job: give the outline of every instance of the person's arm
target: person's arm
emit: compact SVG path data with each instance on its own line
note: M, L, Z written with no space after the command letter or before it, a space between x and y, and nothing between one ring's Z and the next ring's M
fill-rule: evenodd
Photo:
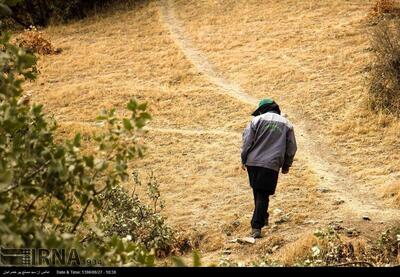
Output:
M289 169L292 165L295 155L297 151L297 146L294 131L292 127L287 133L286 140L286 147L285 158L284 163L282 167L282 173L285 174L289 172Z
M253 124L253 122L250 122L243 132L243 143L241 151L241 156L242 166L244 166L246 162L248 153L253 144L255 136L255 130Z

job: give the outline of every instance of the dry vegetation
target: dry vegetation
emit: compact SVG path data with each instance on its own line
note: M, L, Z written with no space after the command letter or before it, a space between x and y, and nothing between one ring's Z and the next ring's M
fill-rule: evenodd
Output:
M49 40L42 31L39 31L36 27L32 27L27 29L17 36L16 40L16 44L20 47L31 53L36 53L40 55L44 55L55 54L61 53L61 48L55 48Z
M267 95L276 99L290 115L298 114L295 123L299 122L301 118L307 118L311 123L310 131L322 141L329 143L334 152L331 157L327 152L325 158L335 161L339 159L363 187L374 190L377 184L392 182L399 178L400 162L391 162L400 160L398 148L400 135L400 122L390 116L367 110L368 94L366 90L366 69L372 60L366 29L366 17L374 1L288 1L265 2L262 7L259 1L240 1L230 5L209 1L205 3L186 1L175 1L176 14L184 23L188 35L226 77L241 85L245 91L260 98ZM231 24L231 18L236 18L239 24Z
M394 182L396 183L391 183L382 187L383 194L382 196L390 201L392 205L394 205L398 207L400 207L400 182Z
M357 226L363 233L379 232L376 222L388 219L373 218L374 222L365 222L353 213L351 199L359 196L347 194L346 208L336 204L335 194L321 192L320 182L324 177L316 174L312 164L313 154L300 149L290 176L280 176L278 190L271 202L272 222L283 220L266 230L266 238L253 245L231 244L228 240L248 234L253 201L246 174L240 170L239 150L241 141L240 133L250 118L252 107L225 94L187 59L171 37L161 14L158 1L142 1L135 5L66 25L48 27L45 31L53 43L64 50L59 56L40 56L39 67L41 74L37 82L28 87L34 101L42 103L61 125L59 136L68 136L72 133L95 131L97 127L88 124L102 108L116 107L119 111L131 96L147 101L153 118L146 141L148 152L144 159L135 164L146 172L153 171L161 184L161 193L166 205L164 212L170 224L183 230L200 243L200 247L205 263L214 261L228 250L230 258L248 262L260 257L261 252L285 264L293 264L297 257L306 256L316 241L309 233L336 220L341 220L349 226ZM331 150L322 156L329 164L339 164L350 172L354 180L347 183L356 191L365 192L378 203L380 196L390 199L389 207L393 207L393 201L399 201L397 184L400 176L400 122L389 115L368 111L364 70L371 60L368 41L365 35L365 19L374 1L357 0L349 1L286 0L282 1L213 1L209 0L199 1L176 0L171 2L177 17L185 27L187 37L224 77L238 84L249 94L258 98L269 96L276 100L295 125L308 121L308 140L314 140L318 144L326 144ZM299 137L307 134L298 132Z
M281 249L278 255L283 264L287 266L293 265L300 261L303 261L309 257L311 253L311 248L318 244L317 238L311 233L309 234L305 234L293 243L287 245Z
M377 0L372 9L370 13L371 18L372 17L381 17L387 15L400 16L400 2L397 0Z
M370 105L373 110L380 111L391 114L398 117L400 116L400 70L399 66L400 62L400 19L398 16L391 18L384 16L376 24L371 35L371 44L374 54L374 60L371 69L370 87L369 91L370 97Z

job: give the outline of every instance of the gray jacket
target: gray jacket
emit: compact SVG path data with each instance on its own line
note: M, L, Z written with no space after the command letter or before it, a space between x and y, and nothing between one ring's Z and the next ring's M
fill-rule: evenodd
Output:
M297 146L294 132L292 124L285 118L278 114L272 112L268 112L261 115L254 117L244 131L243 136L243 143L241 155L242 163L248 166L254 166L268 168L279 172L280 168L289 168L292 164L295 155L297 150Z

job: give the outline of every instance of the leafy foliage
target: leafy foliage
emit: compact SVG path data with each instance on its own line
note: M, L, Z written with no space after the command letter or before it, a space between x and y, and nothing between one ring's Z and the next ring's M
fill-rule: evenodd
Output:
M120 237L126 237L135 242L141 244L147 249L156 249L156 255L164 257L171 252L176 241L174 231L166 225L165 220L155 209L153 210L148 206L142 203L135 191L130 195L122 186L117 186L102 194L100 199L102 206L101 211L103 215L100 225L106 236L112 236L114 233ZM151 176L148 185L150 192L152 192L155 181L154 176ZM160 197L158 192L155 197L150 197L155 206ZM140 185L142 183L137 177L135 182Z

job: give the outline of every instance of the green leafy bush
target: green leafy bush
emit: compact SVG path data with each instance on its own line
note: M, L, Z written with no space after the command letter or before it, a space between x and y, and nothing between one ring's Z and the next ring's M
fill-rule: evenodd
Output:
M106 236L111 236L115 234L121 237L126 237L133 241L142 245L147 249L156 249L156 256L163 257L171 253L176 242L175 234L171 228L166 225L165 220L157 211L157 202L160 196L158 189L158 184L152 175L147 185L149 190L150 198L154 204L153 210L148 206L142 203L135 191L130 195L123 187L119 186L115 187L101 195L102 208L101 209L103 216L101 223L101 229L104 230ZM137 178L135 178L137 184L141 184L141 181Z

